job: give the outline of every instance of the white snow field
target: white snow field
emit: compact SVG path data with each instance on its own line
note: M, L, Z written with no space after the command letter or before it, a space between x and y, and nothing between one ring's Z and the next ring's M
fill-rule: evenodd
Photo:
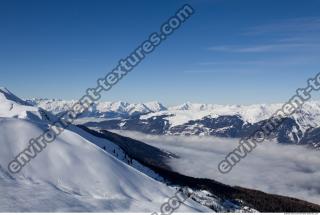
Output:
M176 190L151 178L119 160L97 146L93 141L104 141L105 145L111 146L112 142L92 137L87 133L74 127L69 130L65 130L55 141L51 143L18 173L10 175L7 166L12 159L28 146L29 139L38 137L48 126L47 121L42 120L43 115L39 112L38 108L28 106L21 100L11 94L8 90L1 88L0 93L0 190L0 212L123 212L147 212L160 211L160 207L166 200L174 195ZM182 212L208 211L208 209L188 199L178 211Z

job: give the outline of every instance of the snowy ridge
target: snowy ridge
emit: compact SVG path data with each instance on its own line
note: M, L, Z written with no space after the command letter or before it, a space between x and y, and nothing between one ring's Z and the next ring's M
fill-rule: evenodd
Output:
M244 121L250 123L255 123L270 118L277 110L281 108L283 104L265 104L243 105L228 105L206 104L201 104L188 102L181 105L170 107L165 107L159 102L152 102L133 104L121 101L117 102L99 102L84 115L86 117L107 118L122 117L144 114L139 118L146 119L156 116L169 115L166 119L168 120L171 127L184 124L192 120L200 119L206 116L215 117L226 115L234 116L235 115L239 116ZM320 101L311 101L305 103L301 109L292 116L301 127L303 131L310 127L317 127L320 123ZM39 107L56 114L65 111L75 103L75 101L52 100L44 99L30 99L29 102Z
M149 179L145 176L119 161L112 156L104 152L88 141L72 131L66 130L58 139L45 150L32 162L24 168L16 179L26 179L39 182L45 182L53 184L61 189L72 192L76 192L80 195L86 195L99 197L109 196L114 198L115 193L120 198L129 195L137 199L141 198L146 200L146 196L142 195L142 186L150 186L151 193L155 191L160 193L160 196L165 194L166 190L161 184ZM0 164L4 169L6 164L25 147L27 147L29 138L42 132L45 128L42 129L30 122L16 119L1 119L0 123L2 142L2 149L0 153ZM20 128L19 132L19 136L8 135L7 131L15 130L16 128ZM157 184L160 189L153 190L154 188L153 183ZM121 183L117 180L121 178Z
M9 91L8 89L1 87L0 90L0 117L8 117L24 119L32 120L37 121L51 121L57 118L50 113L49 113L41 109L42 108L35 107L24 101L19 98Z
M168 109L160 103L155 101L153 102L131 104L127 102L118 101L116 102L99 102L92 106L87 112L84 116L91 117L110 117L127 116L152 112L156 112ZM65 111L69 110L76 101L74 100L69 101L52 99L28 99L27 101L31 104L42 108L55 114L61 113Z
M155 116L164 115L162 114L174 115L167 118L172 126L181 125L190 121L200 119L206 116L214 117L230 115L228 116L238 116L244 121L250 123L256 123L263 120L269 119L277 110L281 109L283 104L265 104L257 105L259 104L251 105L223 105L205 104L201 104L185 103L185 104L178 106L168 108L168 111L161 112L155 113L151 113L147 115L144 115L140 118L145 119ZM291 116L296 120L303 130L304 130L310 127L318 127L320 124L320 101L311 101L305 103L302 108Z

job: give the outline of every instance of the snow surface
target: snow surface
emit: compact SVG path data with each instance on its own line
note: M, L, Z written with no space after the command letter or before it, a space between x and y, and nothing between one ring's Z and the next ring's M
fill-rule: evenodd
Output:
M10 175L7 169L8 164L22 151L28 147L28 141L41 135L46 129L51 121L43 121L39 108L33 107L14 96L7 89L1 89L0 98L0 192L6 194L0 196L0 211L5 212L53 212L57 211L70 212L80 211L107 212L148 212L159 211L162 204L175 194L176 190L150 177L125 163L108 152L112 150L114 146L112 142L94 137L82 130L73 126L63 132L55 141L51 143L34 159L23 168L18 174ZM209 209L189 199L180 207L179 211L193 212L198 211L210 211ZM107 146L107 150L102 150L99 145ZM35 114L31 116L29 112ZM38 118L34 120L34 115Z
M52 189L54 188L70 195L89 198L102 199L113 202L111 205L118 205L125 210L144 211L154 209L156 211L164 200L174 194L173 190L126 165L80 136L66 129L55 142L51 144L18 174L13 182L22 184L26 181L34 185L39 184L47 190L46 185ZM31 137L35 137L43 132L44 128L39 125L26 121L17 119L6 119L2 118L0 121L0 141L1 145L0 158L0 162L2 171L6 168L8 163L28 145L28 141ZM20 135L12 135L12 131L14 131ZM29 199L28 195L23 197ZM124 203L121 207L121 201ZM141 207L138 206L140 201ZM6 171L1 174L6 174Z
M8 90L8 89L1 87L0 90L0 117L4 117L21 118L23 119L27 118L30 120L42 121L45 120L45 121L54 119L55 117L53 116L49 113L45 113L38 108L39 107L34 107L17 97Z

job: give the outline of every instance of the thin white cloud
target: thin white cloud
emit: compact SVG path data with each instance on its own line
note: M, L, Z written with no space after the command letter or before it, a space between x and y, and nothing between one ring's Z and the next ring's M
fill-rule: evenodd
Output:
M239 66L284 66L299 65L303 65L308 64L306 65L314 64L314 63L318 64L319 58L320 57L314 56L297 56L289 57L291 56L287 56L283 57L271 58L260 60L231 60L215 61L211 61L201 62L196 64L197 66L210 67L214 67L214 68L222 66L232 66L230 67Z
M244 34L249 35L268 34L272 33L281 34L304 34L312 32L320 31L320 18L318 17L301 17L299 18L294 18L282 20L277 20L277 21L273 23L263 24L261 25L248 28Z
M265 37L270 38L269 43L260 44L242 45L221 45L209 47L208 50L219 52L251 53L273 52L294 51L298 51L319 50L320 44L319 35L320 37L320 17L302 17L300 18L296 18L281 20L277 20L273 23L269 23L251 27L244 30L244 32L240 35L259 37Z
M213 70L187 70L183 71L183 73L190 74L206 73L212 73L216 71Z
M201 62L196 65L206 66L217 65L217 66L222 65L249 65L264 64L268 62L257 60L254 60L250 61L221 61Z
M221 52L227 52L248 53L269 52L277 52L293 50L310 49L318 48L319 44L299 43L286 43L284 44L265 44L261 45L243 46L238 46L240 45L234 46L225 45L223 46L213 46L208 48L208 50L212 51Z
M251 74L256 74L256 73L261 71L256 69L255 69L237 68L234 68L230 69L219 69L201 70L187 70L183 71L183 73L188 74L205 74L216 73L226 73L226 72L230 73L234 73Z

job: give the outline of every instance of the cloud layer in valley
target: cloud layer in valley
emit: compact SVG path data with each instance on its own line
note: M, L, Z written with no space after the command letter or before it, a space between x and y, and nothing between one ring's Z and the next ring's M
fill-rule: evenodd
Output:
M171 160L171 164L175 170L187 175L197 177L214 179L227 184L241 186L261 190L266 192L294 197L320 204L320 186L319 182L320 174L320 152L309 149L303 146L291 145L283 145L271 142L266 142L258 147L250 154L245 158L226 175L221 174L217 168L218 163L231 151L238 145L238 139L226 139L211 137L193 137L171 136L157 136L125 131L120 134L137 139L162 149L168 150L180 156L180 159Z

